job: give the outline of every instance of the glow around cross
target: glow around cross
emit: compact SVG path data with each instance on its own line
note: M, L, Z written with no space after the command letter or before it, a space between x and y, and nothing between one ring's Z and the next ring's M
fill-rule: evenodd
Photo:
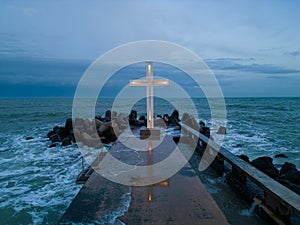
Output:
M170 83L170 81L166 79L160 79L154 80L153 77L152 62L147 62L146 65L147 80L131 80L130 83L131 86L146 86L147 88L147 128L151 129L154 127L153 122L154 111L153 88L155 86L168 86Z

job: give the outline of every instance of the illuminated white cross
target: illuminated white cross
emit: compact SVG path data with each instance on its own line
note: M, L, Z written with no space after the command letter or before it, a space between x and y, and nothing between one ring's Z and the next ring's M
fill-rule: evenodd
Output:
M153 121L153 113L154 109L153 98L153 86L166 86L170 84L169 80L165 79L160 79L154 80L153 77L152 66L152 62L147 62L146 65L146 73L147 79L145 80L131 80L130 82L130 86L146 86L147 88L147 128L151 129L154 128Z

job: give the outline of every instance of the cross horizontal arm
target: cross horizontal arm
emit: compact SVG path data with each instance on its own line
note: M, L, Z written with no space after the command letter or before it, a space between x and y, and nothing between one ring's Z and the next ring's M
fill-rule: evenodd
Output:
M131 80L130 82L130 86L150 86L148 85L155 86L166 86L170 85L170 81L168 80L162 79L158 79L156 80L151 80L153 81L145 80Z

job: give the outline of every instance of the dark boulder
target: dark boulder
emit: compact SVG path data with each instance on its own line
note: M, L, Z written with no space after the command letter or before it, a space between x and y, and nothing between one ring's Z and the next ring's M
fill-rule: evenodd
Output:
M250 163L249 157L246 155L238 155L238 157L247 162Z
M56 143L52 143L48 148L52 148L57 146L57 144Z
M50 139L52 142L53 143L57 142L61 142L61 137L57 134L53 134L55 135L50 136Z
M76 141L74 133L73 132L68 136L72 138L71 139L73 143L76 143Z
M58 134L61 138L62 139L66 138L67 136L68 138L69 132L65 127L60 127L59 132L58 130Z
M105 138L103 141L103 143L108 143L106 144L113 142L115 142L117 140L117 136L113 135L108 135L104 136Z
M220 126L217 132L217 134L222 134L222 135L226 134L226 127L222 126Z
M55 126L54 128L53 126L53 130L49 132L48 132L47 136L49 139L52 135L57 134L59 130L59 126Z
M175 136L174 135L173 140L176 144L178 144L180 140L180 136Z
M209 138L210 136L210 128L208 127L203 127L200 129L200 133Z
M72 144L72 137L67 137L63 139L61 145L62 146L67 146Z
M287 172L287 173L280 176L279 179L280 180L285 180L291 182L295 184L300 185L300 171L291 171Z
M278 177L279 173L278 169L274 166L273 161L274 160L270 157L264 156L265 157L260 157L252 161L251 164L252 165L266 174L271 177L274 178Z
M295 170L294 166L290 166L289 164L290 169L289 171L279 176L278 180L277 178L276 180L290 189L296 193L300 195L300 171Z
M280 175L282 175L292 171L292 172L296 172L298 171L295 164L291 163L285 162L282 167L280 171Z
M225 169L224 164L224 160L223 160L219 157L217 156L213 161L211 165L215 171L216 171L219 176L223 176Z
M82 143L87 146L90 147L94 147L92 148L98 149L103 147L103 143L107 143L110 143L108 142L109 141L105 142L105 139L104 141L103 139L101 143L100 139L84 139Z
M281 178L276 180L285 186L299 195L300 195L300 185L298 184L296 184L288 180L282 179Z
M264 170L261 171L263 172L272 178L274 178L274 179L278 177L279 175L279 170L274 166L275 167L268 168Z
M190 118L189 114L185 113L183 114L181 119L182 123L188 123Z
M65 127L66 131L68 134L73 130L72 119L73 118L68 118L65 123Z
M53 135L57 133L53 131L53 130L49 132L48 131L47 137L49 138Z
M189 116L189 119L185 122L189 127L193 128L193 129L198 131L201 127L200 126L197 122L195 118L193 116Z
M275 155L275 158L287 158L289 157L282 153Z
M263 156L264 157L259 157L255 159L251 162L251 166L252 165L258 169L261 170L266 170L266 169L274 167L273 160L271 157Z
M56 134L60 128L59 126L55 126L54 128L53 126L53 130Z

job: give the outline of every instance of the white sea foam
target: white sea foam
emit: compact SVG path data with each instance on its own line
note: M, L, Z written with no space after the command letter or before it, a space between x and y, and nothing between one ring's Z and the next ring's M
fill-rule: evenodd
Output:
M30 140L25 140L26 135L8 135L4 144L9 148L9 152L3 152L6 148L2 148L2 153L3 157L0 158L1 169L0 174L0 192L2 193L0 197L0 208L11 208L14 214L5 214L0 216L6 216L9 224L9 217L14 215L20 222L24 220L28 221L28 216L31 217L31 224L41 224L50 219L53 221L58 220L60 215L64 212L66 208L81 187L75 184L75 179L81 168L79 151L76 147L72 146L64 148L59 147L48 149L49 141L43 137L36 137Z
M93 221L94 224L105 225L125 225L123 222L118 219L119 217L123 216L125 212L127 212L130 205L131 199L131 189L130 187L130 191L126 193L123 194L119 202L117 203L116 204L115 208L110 212L98 218Z
M257 203L254 201L251 205L249 209L243 209L239 211L239 214L243 216L253 216L254 214L255 207L257 206Z

